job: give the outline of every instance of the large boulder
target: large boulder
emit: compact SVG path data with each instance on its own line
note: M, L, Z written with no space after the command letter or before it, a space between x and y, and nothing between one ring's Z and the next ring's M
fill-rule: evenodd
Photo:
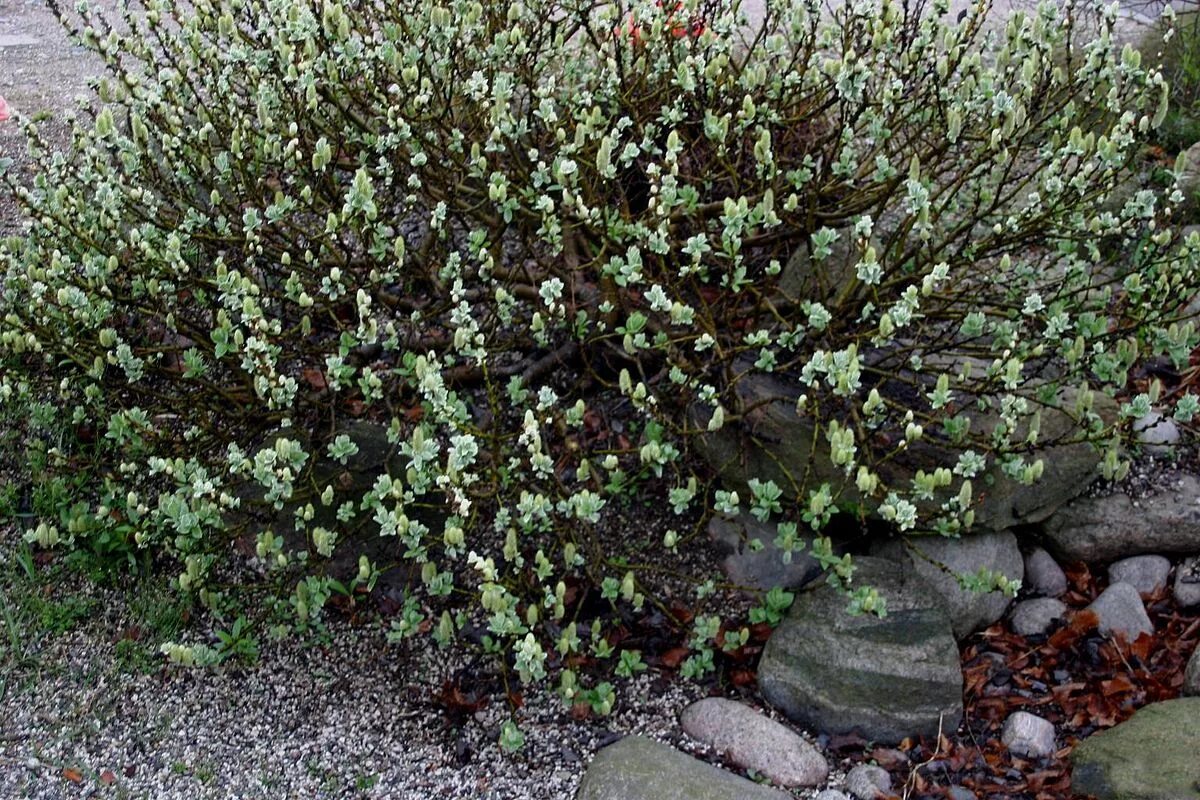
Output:
M1149 705L1137 710L1132 717L1113 728L1093 735L1078 744L1071 755L1073 792L1080 795L1090 795L1102 800L1200 800L1200 697L1170 700Z
M739 405L747 411L744 425L729 424L696 437L696 449L728 487L749 496L749 480L773 480L788 499L795 499L800 484L812 488L826 482L841 492L843 501L860 503L871 513L876 501L860 496L852 478L832 462L824 429L795 410L802 385L778 375L750 374L738 381L735 388ZM1042 447L1028 457L1044 460L1044 478L1027 487L1007 477L995 462L976 480L975 524L984 529L997 530L1042 522L1063 505L1080 494L1094 481L1101 456L1091 444L1079 442ZM929 430L923 438L876 465L878 474L887 485L909 487L919 470L929 473L938 467L954 466L960 450ZM1078 425L1067 412L1047 407L1041 410L1040 440L1053 443L1070 437ZM991 431L997 422L991 413L964 411L972 419L971 431L981 433ZM1098 392L1094 397L1094 408L1106 422L1116 418L1115 402ZM694 424L705 429L713 412L708 406L694 405L689 412ZM1072 392L1065 390L1060 404L1065 408L1073 407ZM894 400L914 403L917 397L897 396Z
M873 741L892 745L911 735L935 736L940 728L952 732L962 719L962 678L958 649L944 605L919 579L910 579L896 563L871 557L857 557L854 585L874 586L887 601L887 616L849 614L846 595L827 584L800 593L785 619L766 643L757 674L763 697L792 720L822 734L838 734L856 732Z
M1185 554L1200 552L1200 477L1181 473L1169 488L1159 490L1158 494L1136 500L1120 492L1100 497L1081 497L1068 504L1042 524L1047 546L1059 556L1068 561L1108 561L1144 553L1162 553Z
M913 537L906 541L890 540L874 547L875 554L895 561L922 581L945 602L955 635L960 639L992 624L1001 618L1011 603L1011 598L999 591L983 593L962 588L955 576L976 574L982 568L993 570L1013 580L1023 580L1024 562L1015 535L1008 531L996 532L977 532L957 538L935 536Z
M788 800L791 796L779 790L760 785L693 758L663 743L642 736L628 736L598 752L584 775L576 796L577 800L697 800Z

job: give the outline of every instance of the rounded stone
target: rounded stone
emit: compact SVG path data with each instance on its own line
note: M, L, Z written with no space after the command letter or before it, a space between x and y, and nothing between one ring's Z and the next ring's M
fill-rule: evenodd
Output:
M881 797L887 796L890 792L892 783L890 774L881 767L873 765L859 765L850 770L846 778L846 787L851 796L859 800L876 800Z
M826 584L801 593L764 648L757 675L763 697L792 720L813 731L832 735L855 732L882 745L896 744L908 736L935 736L939 730L955 730L962 718L962 676L959 653L944 607L919 579L912 578L894 562L869 557L855 557L854 586L873 586L887 602L887 616L848 613L846 595Z
M1200 644L1194 650L1187 664L1185 671L1182 692L1184 696L1191 696L1200 697Z
M1140 594L1154 594L1167 586L1171 564L1168 559L1160 555L1140 555L1123 559L1110 565L1108 571L1109 583L1126 583L1134 587Z
M780 790L760 785L696 759L658 741L643 736L628 736L598 752L585 772L575 800L661 800L668 797L685 797L697 800L787 800L791 796Z
M721 698L705 698L687 707L681 716L681 726L688 735L714 749L740 768L756 771L778 785L789 787L809 787L819 785L828 778L829 768L825 759L813 745L780 723L737 701Z
M1005 747L1015 755L1032 758L1042 758L1055 752L1055 730L1053 724L1042 718L1027 712L1019 711L1010 715L1006 720L1002 729L1001 740Z
M1024 563L1025 578L1022 584L1035 594L1047 597L1059 597L1067 591L1068 585L1066 575L1055 559L1043 548L1038 547L1031 551L1025 556Z
M948 793L949 800L978 800L977 795L970 790L960 786L954 786L949 788Z
M848 800L847 796L843 793L839 791L831 789L820 791L812 800Z
M1137 441L1144 446L1145 451L1154 455L1167 455L1171 453L1174 447L1180 440L1180 433L1178 427L1173 419L1163 416L1160 412L1152 410L1147 414L1135 420L1132 427Z
M1176 602L1182 607L1187 608L1200 605L1200 557L1191 557L1181 562L1177 568L1173 589Z
M1153 626L1137 589L1127 583L1114 583L1086 608L1096 613L1100 632L1105 635L1122 635L1130 642L1143 633L1153 634Z
M1067 611L1066 605L1054 598L1045 597L1029 599L1019 602L1014 608L1011 616L1012 630L1022 636L1027 636L1044 634L1050 630L1055 620L1064 618Z

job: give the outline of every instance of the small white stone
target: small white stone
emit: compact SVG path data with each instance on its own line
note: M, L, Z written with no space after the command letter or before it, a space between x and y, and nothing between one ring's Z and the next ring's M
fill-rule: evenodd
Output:
M1019 711L1009 716L1003 725L1001 741L1014 755L1036 758L1045 757L1055 751L1055 728L1049 721L1027 712Z
M846 778L846 789L856 800L876 800L880 797L887 795L891 789L891 778L889 773L881 767L872 765L859 765L850 770Z
M1172 452L1174 445L1178 443L1180 436L1178 428L1173 419L1163 416L1160 412L1152 410L1147 414L1137 419L1133 424L1133 429L1137 441L1144 445L1146 452L1156 455L1166 455Z

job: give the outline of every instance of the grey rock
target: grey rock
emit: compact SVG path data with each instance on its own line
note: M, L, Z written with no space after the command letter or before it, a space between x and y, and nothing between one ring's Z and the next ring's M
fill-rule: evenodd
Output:
M1022 636L1027 636L1044 634L1049 631L1055 620L1064 618L1067 611L1067 606L1055 598L1033 598L1016 603L1011 616L1012 630Z
M1169 455L1174 449L1180 438L1180 432L1174 420L1161 414L1157 411L1152 411L1134 421L1133 426L1136 441L1143 445L1145 451L1154 455Z
M1059 597L1067 591L1068 585L1066 575L1055 559L1044 548L1038 547L1026 555L1024 564L1025 574L1023 585L1035 594L1047 597Z
M789 590L802 587L821 575L822 569L818 561L809 555L813 536L798 536L805 546L801 552L792 552L790 564L784 562L784 553L775 543L777 532L774 524L763 523L748 514L740 514L735 517L714 514L708 525L709 536L723 554L721 565L723 571L732 583L748 588L766 590L778 586ZM751 544L756 538L763 546L756 550Z
M798 248L784 265L778 281L778 289L787 301L794 302L808 300L824 302L832 298L836 293L854 274L856 265L861 256L860 249L855 241L855 235L852 229L841 229L830 247L830 253L819 262L812 258L810 246L806 243Z
M686 798L697 800L786 800L791 796L779 790L761 785L693 758L665 744L640 736L628 736L598 752L584 774L576 796L577 800L664 800L668 798Z
M1049 549L1057 555L1070 561L1109 561L1144 553L1173 554L1194 554L1200 545L1200 477L1184 474L1169 488L1165 488L1156 495L1135 501L1125 494L1118 493L1102 497L1083 497L1070 502L1042 525Z
M1142 594L1154 594L1167 586L1171 564L1169 560L1159 555L1144 555L1131 557L1112 563L1108 569L1109 583L1126 583L1132 586Z
M851 796L859 800L874 800L889 795L891 788L891 778L889 773L881 767L872 765L858 765L850 770L846 778L846 787Z
M1194 650L1185 668L1184 679L1182 690L1183 696L1200 696L1200 644Z
M1187 608L1200 605L1200 557L1194 557L1183 560L1177 567L1173 591L1176 602L1182 607Z
M1100 633L1107 635L1121 635L1131 642L1143 633L1153 633L1153 627L1139 593L1133 586L1123 583L1116 583L1111 585L1088 606L1088 610L1094 611L1098 616Z
M784 377L751 372L734 386L737 409L752 409L743 424L729 424L695 438L696 451L716 471L725 487L747 493L750 479L771 480L783 491L786 499L793 500L807 488L826 483L846 501L860 503L868 513L875 513L877 500L863 497L840 467L832 463L824 436L810 417L796 414L796 400L801 392L799 384ZM976 486L988 485L987 492L976 492L975 526L990 531L1043 522L1067 502L1081 494L1094 479L1101 456L1087 442L1043 447L1027 457L1044 460L1046 477L1027 487L1013 480L995 463L974 480ZM880 478L889 485L909 485L919 469L927 472L955 461L959 451L930 434L876 466ZM1078 428L1068 412L1045 407L1041 411L1041 437L1045 442L1065 439ZM984 412L967 409L972 431L992 431L999 419ZM1116 402L1099 393L1094 398L1094 410L1106 421L1116 420ZM713 408L699 403L688 409L691 421L706 429ZM912 388L906 383L880 387L885 398L907 403L904 393ZM934 497L928 508L935 508L962 488L957 482ZM1066 390L1058 401L1063 408L1074 408L1073 392ZM805 476L805 486L798 487L794 476Z
M1007 718L1002 728L1001 741L1010 752L1022 757L1039 758L1047 756L1055 751L1055 730L1053 724L1042 718L1027 712L1016 711Z
M386 565L376 584L377 589L391 593L404 593L416 574L410 561L402 557L405 547L397 536L381 536L379 524L366 512L359 510L353 525L343 524L337 517L338 507L350 501L357 510L363 495L373 487L381 475L405 476L407 461L389 441L387 427L372 422L353 420L339 427L333 435L346 435L358 450L341 462L328 456L327 446L314 440L308 431L294 428L275 431L265 437L260 449L274 447L281 438L299 443L309 455L310 472L298 485L297 492L277 510L259 509L259 514L270 514L268 523L246 516L247 511L262 504L264 489L253 480L235 488L234 492L242 501L242 509L228 514L232 527L252 521L249 531L270 527L284 540L284 550L306 551L311 547L308 533L295 526L296 513L311 503L314 513L308 529L319 527L340 533L330 559L323 562L324 574L348 584L358 573L360 556L366 556L373 564ZM409 510L410 515L434 530L442 528L447 512L434 508ZM333 501L327 506L319 500L326 487L333 491ZM244 549L253 553L254 543L251 536L244 544ZM309 564L321 557L313 551Z
M1127 720L1108 730L1094 734L1076 745L1070 757L1072 768L1072 791L1079 795L1091 795L1101 800L1200 800L1200 697L1188 697L1151 704L1139 709Z
M856 732L880 744L894 744L911 735L935 736L940 724L947 730L954 730L962 718L962 677L958 649L943 605L929 593L923 582L909 576L893 562L869 557L857 557L854 585L874 586L887 601L887 616L849 615L843 594L826 584L802 591L786 617L767 642L759 664L758 681L764 698L795 722L821 733L834 734Z
M948 795L951 800L978 800L977 795L964 787L957 786L949 787Z
M778 785L786 787L811 787L823 783L828 776L829 768L825 759L813 745L783 725L737 701L721 698L705 698L687 707L681 716L681 727L691 737L711 747L739 767L759 773Z
M831 789L820 791L812 800L848 800L847 796L843 793L839 791Z
M1010 531L969 533L959 538L930 536L911 538L908 546L897 540L889 541L873 549L873 554L896 561L907 571L911 571L939 595L946 605L955 635L960 639L992 624L1002 617L1012 600L1001 591L981 593L962 589L954 574L974 574L981 568L993 570L1011 579L1022 580L1024 575L1024 563L1014 535Z

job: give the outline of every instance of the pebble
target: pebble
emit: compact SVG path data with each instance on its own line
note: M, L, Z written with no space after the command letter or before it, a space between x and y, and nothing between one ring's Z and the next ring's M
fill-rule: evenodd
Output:
M1108 569L1109 583L1126 583L1132 586L1141 594L1154 594L1166 587L1171 566L1170 561L1161 555L1139 555L1120 560L1111 564Z
M1173 446L1179 442L1180 434L1178 427L1173 419L1163 416L1159 411L1152 411L1134 421L1133 428L1136 440L1143 445L1146 452L1153 455L1168 455L1173 451Z
M1099 631L1105 635L1121 635L1131 642L1143 633L1153 633L1153 627L1137 589L1126 583L1115 583L1110 586L1087 608L1097 614Z
M1182 692L1184 696L1200 696L1200 645L1197 645L1190 658L1185 670L1184 681Z
M964 787L954 786L948 790L948 795L951 800L978 800L977 795Z
M821 791L812 800L848 800L846 795L839 791L829 789Z
M1059 597L1067 591L1068 585L1066 575L1055 559L1043 548L1038 547L1029 552L1025 557L1025 585L1035 594L1047 597Z
M1043 597L1021 601L1014 607L1011 617L1013 631L1022 636L1027 636L1045 634L1053 625L1055 620L1063 618L1068 608L1060 601L1051 597Z
M1048 756L1055 751L1055 728L1049 721L1027 712L1019 711L1010 715L1006 720L1002 730L1001 741L1009 751L1019 756L1037 758Z
M872 765L859 765L850 770L846 777L846 789L856 800L875 800L888 794L891 789L891 775L881 767Z
M810 787L824 783L829 773L829 767L825 759L812 744L782 724L737 701L721 698L704 698L687 707L681 715L681 726L688 735L722 754L739 767L758 772L778 785L788 787Z
M1174 596L1177 603L1184 608L1200 605L1200 555L1186 559L1177 567L1174 585Z

